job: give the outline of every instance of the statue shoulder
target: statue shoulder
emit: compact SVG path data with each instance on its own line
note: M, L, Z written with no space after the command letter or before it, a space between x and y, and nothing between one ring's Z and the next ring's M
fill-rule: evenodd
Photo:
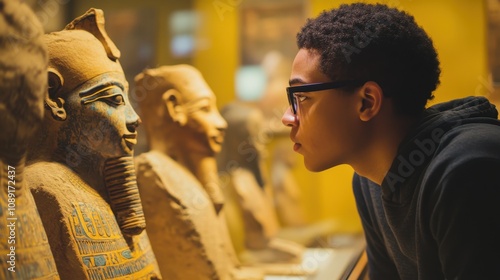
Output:
M69 195L68 191L71 192L76 191L76 186L81 186L85 189L91 189L79 176L79 175L66 165L58 162L44 162L35 162L25 167L25 176L26 184L30 190L37 192L40 191L53 193L58 192L64 192Z

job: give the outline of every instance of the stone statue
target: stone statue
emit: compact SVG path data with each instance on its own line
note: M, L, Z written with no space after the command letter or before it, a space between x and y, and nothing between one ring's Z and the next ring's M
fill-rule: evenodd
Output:
M26 179L34 197L42 219L60 276L64 279L161 279L160 272L145 229L145 220L137 187L133 159L133 150L137 137L136 129L141 121L128 100L128 85L119 62L120 53L105 31L103 11L98 9L91 9L67 25L64 30L44 35L43 40L48 45L49 61L48 81L49 89L45 104L46 112L41 132L30 148L29 163L26 169Z
M230 225L237 223L235 215L240 214L243 221L244 231L244 249L239 255L244 263L296 263L301 261L303 249L301 245L275 237L280 228L275 210L272 205L272 198L267 187L265 170L263 160L266 149L265 145L268 140L263 127L265 120L261 110L247 103L237 101L227 105L220 111L228 123L226 139L218 156L218 169L224 186L227 203L237 205L239 211L231 211L232 217L227 218ZM231 232L235 235L234 228Z
M188 65L175 65L146 70L135 78L136 88L145 97L140 103L141 116L144 121L150 151L136 157L136 170L147 224L147 228L162 274L171 279L262 279L262 272L240 269L225 223L222 192L219 188L215 156L220 150L227 124L217 110L215 96L197 69Z
M0 137L0 279L59 279L56 267L44 229L31 193L24 183L24 172L26 153L29 142L41 124L43 116L43 100L47 86L46 74L47 68L47 50L41 39L43 32L42 26L34 14L25 3L15 0L0 0L0 128L1 132Z

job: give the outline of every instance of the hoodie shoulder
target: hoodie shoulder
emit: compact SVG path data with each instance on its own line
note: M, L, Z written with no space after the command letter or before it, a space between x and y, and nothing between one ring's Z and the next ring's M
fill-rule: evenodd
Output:
M468 123L457 126L449 130L444 133L436 147L436 151L427 169L426 173L443 178L453 173L457 170L463 170L463 166L480 165L487 165L492 162L500 162L500 122L496 123L495 122L487 123L482 122L480 123Z

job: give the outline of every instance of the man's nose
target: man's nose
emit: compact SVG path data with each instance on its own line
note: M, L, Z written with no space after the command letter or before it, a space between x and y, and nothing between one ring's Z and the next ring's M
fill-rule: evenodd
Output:
M296 125L297 123L297 117L296 115L292 113L291 108L290 106L284 113L281 120L282 120L282 122L285 126L289 126L291 127Z

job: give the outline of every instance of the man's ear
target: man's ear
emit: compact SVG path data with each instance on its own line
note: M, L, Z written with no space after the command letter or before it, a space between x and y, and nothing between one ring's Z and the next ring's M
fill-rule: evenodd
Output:
M187 116L186 111L179 92L175 89L168 89L162 96L163 101L166 107L167 113L174 122L179 124L180 126L184 126L187 122Z
M49 67L48 72L48 95L45 99L45 107L51 111L51 115L55 120L62 121L66 120L67 116L64 107L64 99L60 97L57 97L59 91L62 87L64 81L62 77L58 71L54 69Z
M383 102L383 92L381 88L377 83L372 81L367 81L363 86L360 93L361 97L361 104L359 112L360 119L363 121L369 121L379 113Z

